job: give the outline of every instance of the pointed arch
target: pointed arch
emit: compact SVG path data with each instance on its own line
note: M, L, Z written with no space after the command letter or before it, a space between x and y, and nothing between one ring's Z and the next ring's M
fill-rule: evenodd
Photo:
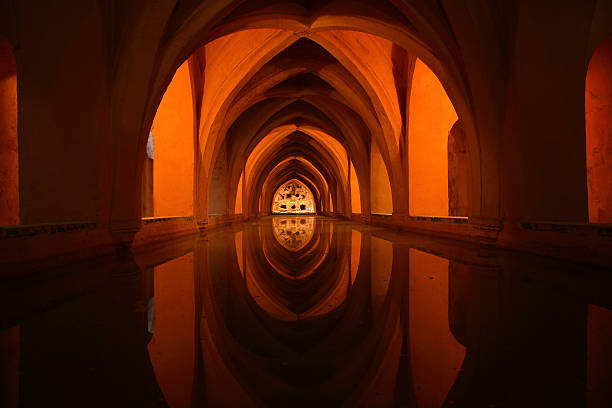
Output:
M0 225L15 225L20 223L19 196L19 164L17 114L17 67L12 45L4 36L0 35Z

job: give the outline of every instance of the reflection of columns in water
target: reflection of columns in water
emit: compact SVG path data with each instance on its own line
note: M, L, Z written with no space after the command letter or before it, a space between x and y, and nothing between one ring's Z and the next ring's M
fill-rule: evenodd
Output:
M241 406L286 405L289 400L333 405L343 400L347 405L379 406L439 406L445 404L468 406L509 403L528 407L532 399L542 406L570 401L580 406L584 400L584 388L567 382L572 378L585 379L585 359L577 353L552 363L563 352L585 350L585 307L552 289L524 283L513 265L506 265L504 280L495 260L470 258L471 264L446 259L390 242L371 232L358 232L338 225L332 230L323 219L317 226L312 239L300 250L291 252L275 238L272 221L238 231L230 229L211 232L195 251L196 273L193 283L198 320L194 328L198 342L191 403L214 406L223 404ZM555 384L563 384L563 390L555 395ZM534 372L524 372L530 365Z
M409 307L409 327L411 366L415 385L416 397L419 407L438 407L442 405L460 370L465 354L465 349L453 335L450 328L449 317L448 260L418 250L410 249L410 263L409 284L410 288Z
M99 294L102 305L102 321L107 334L103 345L105 352L104 360L101 365L110 388L114 406L122 406L131 407L150 404L163 398L161 392L158 387L147 349L147 344L150 339L148 330L147 305L150 298L145 281L145 274L134 264L127 263L114 272L109 283Z
M154 267L155 330L148 347L149 354L156 376L157 381L169 406L175 408L190 407L192 398L194 373L194 351L196 347L195 324L196 319L194 293L194 253L189 253Z
M450 317L451 329L456 338L468 349L462 369L446 399L458 406L477 406L498 405L534 407L551 406L585 406L585 397L586 307L574 297L557 287L547 287L527 276L546 273L546 269L525 270L525 264L503 258L503 275L498 268L467 265L451 262L449 283Z
M19 370L20 348L20 325L0 330L0 406L8 408L17 408L19 405Z
M590 304L588 307L588 349L587 372L587 407L594 407L605 406L606 402L612 401L612 310L596 305Z
M124 259L125 263L116 266L110 277L96 290L42 312L21 322L21 334L22 356L21 360L20 405L25 406L52 406L123 407L148 406L159 401L162 397L156 384L155 377L147 353L148 334L146 312L146 296L142 272L130 259Z
M466 349L466 356L456 380L446 399L462 406L461 403L473 403L492 404L500 398L497 383L504 381L492 372L495 363L499 345L502 293L499 269L493 268L486 268L450 261L448 283L449 301L448 310L450 329L454 336Z

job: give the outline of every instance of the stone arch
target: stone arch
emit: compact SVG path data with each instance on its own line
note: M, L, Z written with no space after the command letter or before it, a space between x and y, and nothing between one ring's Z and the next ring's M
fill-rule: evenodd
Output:
M248 187L247 194L249 201L249 214L258 214L258 199L268 176L277 165L277 163L289 158L302 157L321 173L323 179L332 186L338 186L338 188L331 188L330 192L335 206L344 209L346 205L344 194L337 194L341 191L346 191L347 184L343 179L337 164L323 147L317 143L309 144L302 142L296 143L295 140L287 140L285 143L278 145L268 151L260 157L254 165L252 173L254 176L252 181Z
M186 8L180 13L172 13L163 6L150 5L143 13L164 23L165 32L152 32L150 36L131 33L129 38L147 38L146 50L148 57L137 63L129 58L130 50L141 45L135 39L118 51L121 69L118 73L115 88L121 91L113 93L114 127L121 127L112 133L120 144L130 139L129 134L144 134L128 148L117 149L118 156L142 152L145 141L144 131L150 112L160 97L155 90L164 88L175 69L195 50L213 39L233 32L254 28L266 28L283 29L297 34L308 35L316 32L337 29L358 31L382 37L399 45L424 61L439 77L463 121L468 141L472 183L471 201L480 204L472 206L473 215L492 217L499 216L499 177L481 177L481 168L486 168L487 174L498 173L497 140L479 140L478 126L473 116L473 109L469 89L463 70L459 52L451 31L444 19L438 6L424 4L422 8L386 4L374 7L357 2L351 9L350 15L346 14L347 4L334 2L323 11L310 15L311 11L296 12L294 6L259 10L254 16L240 10L249 3L228 1L213 5L205 4ZM125 167L123 158L119 157L115 160L119 167L115 173L115 191L111 214L111 229L120 231L134 228L134 209L131 202L135 192L127 193L125 185L116 185L121 177L129 178L130 170ZM144 70L143 80L148 84L127 84L125 80L139 76L129 74L137 71L144 63L153 68ZM124 126L132 117L146 118L140 132L133 132ZM143 109L142 115L124 112L123 108L128 105ZM486 184L486 197L481 197L482 183ZM220 15L226 15L224 20L214 19ZM481 157L487 159L486 163L481 162ZM413 26L406 23L407 18Z
M186 62L177 70L158 107L151 128L150 135L154 135L155 158L153 162L153 214L157 217L180 216L193 216L194 198L194 159L195 155L194 128L195 117L193 103L192 75ZM143 177L146 177L148 159L146 159ZM149 144L147 144L147 157L149 157Z
M329 211L330 206L329 187L322 174L306 159L287 159L276 166L264 183L261 196L264 210L271 207L275 192L287 179L295 179L305 184L310 190L314 197L316 205L317 212L322 212Z
M419 36L401 23L391 18L387 21L379 20L375 17L381 17L381 12L370 9L368 17L359 14L362 4L355 4L354 14L349 17L342 15L318 15L314 18L300 18L290 13L289 22L283 22L279 17L278 10L267 16L264 10L255 16L232 19L224 25L216 27L210 35L219 36L238 30L266 27L273 27L307 33L311 37L317 33L333 30L351 30L379 36L400 46L421 59L435 74L441 82L459 117L463 122L468 144L471 182L470 187L470 201L479 204L471 207L472 216L498 217L499 213L499 181L497 177L481 177L481 168L486 168L489 173L499 174L497 140L480 140L477 123L473 115L473 107L470 98L461 63L455 59L458 52L449 45L454 41L449 41L453 36L451 32L437 32L431 39L432 45L419 40ZM427 19L421 14L423 10L396 5L400 11L410 18L414 18L413 24L428 32L439 31L440 27L434 28L428 25ZM481 197L482 183L486 183L487 197ZM432 10L428 10L432 15L437 14ZM482 163L483 157L488 162Z
M391 133L387 138L393 141L391 145L381 140L377 141L377 145L382 146L382 154L385 166L387 169L387 177L390 182L396 181L395 189L386 189L392 194L399 194L405 190L401 187L402 179L396 174L401 173L401 160L399 159L398 150ZM210 151L204 152L204 164L206 167L206 162L217 154L218 145L224 143L225 133L221 125L212 124L210 128L215 132L207 137L207 145L206 149L213 148L211 157ZM374 118L370 125L369 132L372 137L376 137L376 135L383 135L386 133L376 131L381 119ZM309 104L320 110L323 108L323 104L314 103L305 97L303 101ZM371 91L368 97L370 101L380 97L376 92ZM323 115L326 116L334 115L336 109L328 108ZM203 180L197 184L206 184L209 180L203 173ZM392 202L400 203L403 201L400 196ZM366 80L362 79L360 86L366 86ZM342 122L344 118L339 117L335 118L337 122ZM225 111L220 110L218 115L225 116ZM240 89L236 88L231 92L238 94ZM248 76L256 76L255 72L251 71ZM384 115L384 111L381 107L379 115ZM259 64L256 64L250 69L255 70ZM393 178L393 169L395 169L396 178ZM229 103L231 98L229 98L223 103ZM270 58L270 54L265 54L266 58ZM295 104L300 104L300 102L291 102ZM391 147L392 153L388 152ZM297 113L303 115L302 111ZM215 144L214 149L211 143ZM342 54L338 50L337 53ZM212 141L216 138L216 142ZM393 211L389 208L389 212Z
M448 172L448 132L457 120L457 115L453 105L438 77L428 68L424 62L417 60L412 74L410 92L410 102L408 110L409 121L408 130L408 151L410 215L419 216L448 216L449 201Z

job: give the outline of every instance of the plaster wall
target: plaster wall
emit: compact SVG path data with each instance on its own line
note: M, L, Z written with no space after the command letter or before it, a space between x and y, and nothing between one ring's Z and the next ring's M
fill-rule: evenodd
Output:
M393 43L380 37L356 31L342 30L330 30L330 31L318 33L329 44L331 49L337 48L338 52L331 52L341 61L350 67L367 91L372 99L380 102L375 104L375 108L383 122L383 126L393 138L397 148L398 147L403 124L399 106L399 100L394 77L392 54L393 50Z
M103 220L111 198L109 183L110 171L110 144L108 107L108 51L104 24L99 2L70 2L70 12L58 12L58 4L52 2L26 1L16 4L18 49L16 56L19 73L18 91L20 212L22 224L70 221L88 221ZM99 171L101 160L109 167Z
M550 6L542 2L521 2L514 31L505 102L506 109L500 150L502 191L502 214L506 220L555 221L585 222L588 218L588 209L585 142L584 94L587 63L587 43L593 10L593 2L560 2L555 4L555 12L551 13Z
M267 29L258 29L234 33L217 39L205 45L205 77L201 109L199 113L201 126L199 132L200 144L203 148L204 165L208 167L215 158L214 146L219 141L214 137L210 139L219 129L213 128L213 124L221 109L232 100L232 94L240 83L246 82L245 76L264 59L270 49L286 41L288 34L279 30ZM225 114L221 110L221 115Z

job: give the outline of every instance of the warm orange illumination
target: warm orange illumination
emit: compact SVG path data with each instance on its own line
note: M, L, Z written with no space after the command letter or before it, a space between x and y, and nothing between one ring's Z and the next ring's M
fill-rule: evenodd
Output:
M169 406L180 408L187 408L191 406L192 386L194 375L195 332L194 265L194 255L191 253L156 267L154 273L154 302L151 306L154 317L150 325L153 331L153 336L148 346L151 363L154 368L157 380Z
M370 180L371 198L371 212L374 214L393 214L393 200L390 182L385 164L376 143L373 142L371 146Z
M153 195L155 216L181 216L193 214L194 168L194 158L193 115L190 77L187 62L180 66L166 91L157 111L152 128L154 151L153 169L154 173L153 179L154 187Z
M409 276L410 298L409 307L410 315L411 363L417 399L419 407L441 407L457 376L461 370L461 366L466 354L466 348L457 341L450 330L449 319L449 261L414 249L410 249L410 261Z
M350 166L350 175L351 197L352 213L357 214L361 213L361 196L358 178L353 164L351 161Z
M445 216L449 215L448 206L448 157L447 148L449 131L457 119L457 114L442 85L434 74L422 61L417 60L414 70L410 100L408 137L409 141L409 199L410 215L428 215Z
M235 243L236 255L240 271L243 277L244 277L245 265L244 265L243 240L243 234L241 230L240 232L236 233L235 238Z
M243 196L243 181L244 173L242 173L239 180L236 194L235 209L235 214L241 214L243 209L242 207L243 203L242 204Z
M17 124L17 75L16 64L11 43L0 34L0 225L14 225L20 223L19 197L18 143Z
M612 38L599 46L590 61L586 80L585 104L587 167L589 210L589 222L612 223L612 85Z
M380 313L388 292L389 284L393 266L393 244L389 241L374 237L371 237L371 295L371 302L374 314Z

